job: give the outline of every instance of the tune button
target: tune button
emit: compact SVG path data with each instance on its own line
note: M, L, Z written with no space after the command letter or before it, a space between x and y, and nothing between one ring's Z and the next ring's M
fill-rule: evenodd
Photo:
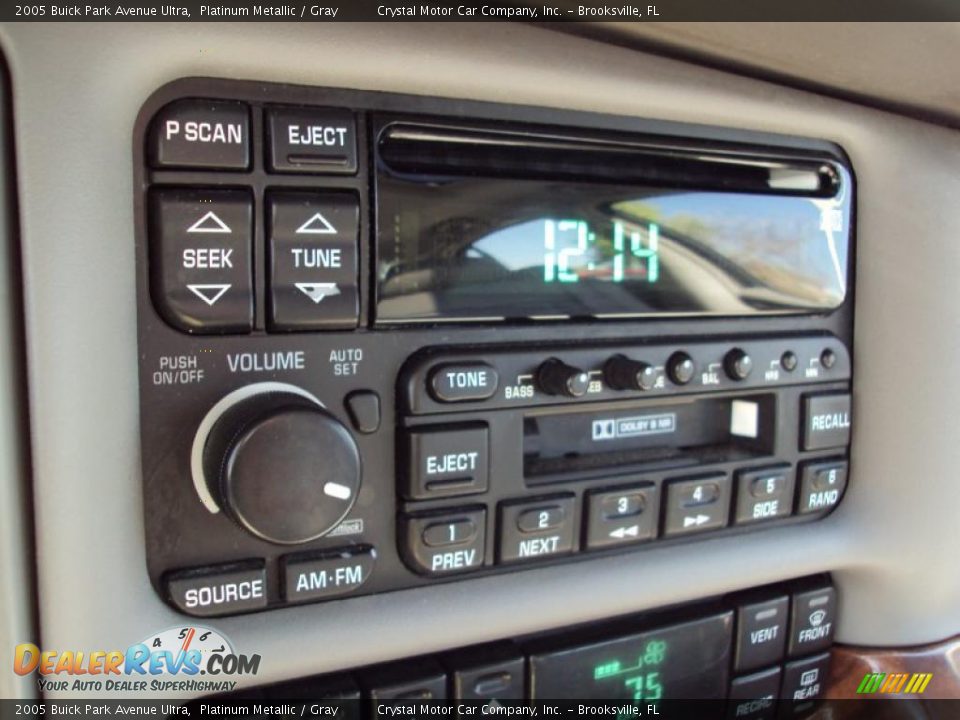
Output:
M618 390L629 390L646 391L654 388L657 377L657 370L651 365L641 361L634 360L623 355L618 355L609 359L604 367L604 379L611 388Z
M667 364L667 372L672 382L678 385L686 385L693 379L696 368L694 361L686 352L679 351L671 355Z
M734 348L727 353L724 359L724 368L729 378L736 381L745 380L749 375L752 369L752 359L745 351L739 348Z
M551 358L540 365L537 371L537 384L544 393L551 395L562 395L574 398L582 397L587 391L590 381L590 376L588 372L569 365L555 358Z

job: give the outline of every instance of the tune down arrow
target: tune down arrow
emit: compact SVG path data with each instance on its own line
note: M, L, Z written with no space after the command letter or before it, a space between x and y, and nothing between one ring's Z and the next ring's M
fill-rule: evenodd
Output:
M639 532L639 526L637 525L626 527L621 527L614 530L609 533L610 536L618 539L622 539L626 537L637 537Z
M295 287L302 292L316 304L320 303L325 297L339 295L340 291L336 283L295 283Z

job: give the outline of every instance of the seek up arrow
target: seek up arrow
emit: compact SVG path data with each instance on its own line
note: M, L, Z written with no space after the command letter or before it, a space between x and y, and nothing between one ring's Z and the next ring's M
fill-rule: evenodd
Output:
M302 292L316 304L320 303L325 297L339 295L340 291L336 283L295 283L295 287Z
M699 526L704 524L710 520L710 516L700 514L695 516L685 516L683 522L683 527L685 528L693 526Z
M186 233L219 233L228 234L232 232L229 226L212 211L209 211L187 229Z

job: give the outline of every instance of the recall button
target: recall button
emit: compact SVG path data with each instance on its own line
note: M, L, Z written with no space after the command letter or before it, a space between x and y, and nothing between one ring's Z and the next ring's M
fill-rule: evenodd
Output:
M199 617L210 617L262 609L267 606L266 583L266 573L262 562L252 561L246 563L200 568L178 572L167 577L165 581L168 596L174 605L184 613Z
M457 427L446 429L419 429L408 431L408 461L402 491L406 499L416 500L458 496L486 492L488 485L488 428L484 425Z
M357 156L356 123L353 114L347 110L324 108L275 108L268 111L269 161L271 170L281 172L336 174L355 174L357 169Z
M808 396L804 400L804 431L802 445L802 450L815 450L844 447L849 444L851 431L851 396L846 394Z
M495 369L482 363L443 365L432 370L430 377L430 387L432 394L437 401L447 403L482 400L490 398L497 391L499 378Z
M293 558L287 557L283 559L285 596L287 602L292 603L314 601L349 593L357 589L367 581L371 574L376 560L376 554L373 548L350 548L326 553L322 556L310 558Z
M160 168L205 168L223 170L244 170L248 168L250 155L249 112L244 103L195 99L185 99L168 104L157 113L151 126L148 151L151 165Z

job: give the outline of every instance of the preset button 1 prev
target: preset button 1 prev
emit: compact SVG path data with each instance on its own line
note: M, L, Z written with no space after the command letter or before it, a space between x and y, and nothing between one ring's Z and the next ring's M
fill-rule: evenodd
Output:
M473 494L486 491L488 486L488 429L486 425L468 425L444 429L436 428L417 428L407 432L407 459L405 477L402 487L403 496L409 499L425 499Z
M486 511L481 505L422 514L406 515L401 517L401 536L404 540L402 552L407 564L416 572L426 575L443 575L467 571L481 567L484 562Z
M374 549L367 547L331 551L311 558L294 558L288 557L283 559L285 598L290 603L315 601L349 593L357 589L367 581L374 567L376 555Z
M191 569L169 575L165 579L167 594L175 606L186 614L201 617L209 617L262 609L267 606L266 571L261 560L244 563Z

